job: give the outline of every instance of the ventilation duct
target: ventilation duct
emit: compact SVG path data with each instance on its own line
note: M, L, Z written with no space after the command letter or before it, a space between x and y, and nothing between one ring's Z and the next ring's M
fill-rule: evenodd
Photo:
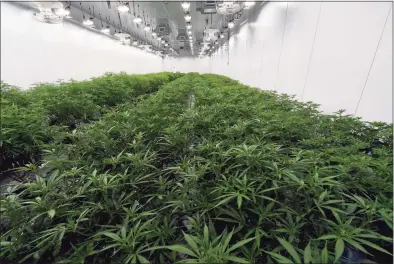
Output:
M182 42L188 41L189 38L188 37L186 29L178 29L178 34L176 38L177 41Z
M216 8L216 1L201 1L196 3L196 11L202 12L200 13L202 14L213 14L217 13Z
M157 28L156 26L155 32L160 35L169 35L170 33L170 27L169 22L167 18L160 18L159 20L158 18Z

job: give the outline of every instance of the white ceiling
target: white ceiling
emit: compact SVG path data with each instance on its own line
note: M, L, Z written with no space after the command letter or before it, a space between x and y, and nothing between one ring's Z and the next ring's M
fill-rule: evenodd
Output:
M197 56L201 46L198 45L203 38L204 30L208 28L222 29L227 26L228 17L218 14L203 14L199 11L196 11L197 6L207 1L190 2L190 9L193 37L193 53L189 50L183 49L184 46L189 47L189 41L185 42L177 41L178 30L182 31L186 29L186 25L182 8L180 1L122 1L122 3L128 3L130 10L126 13L119 13L117 7L121 4L120 1L72 1L61 1L65 7L70 7L70 13L71 19L77 22L82 23L84 15L86 18L93 17L95 29L100 29L109 25L112 35L122 29L122 32L129 33L134 39L150 45L157 50L163 50L166 54L171 46L181 57L190 56ZM136 25L133 21L134 13L141 16L146 23L150 23L153 27L153 29L157 26L159 19L168 19L170 27L170 35L164 37L169 44L167 48L149 33L143 30L143 25ZM241 18L235 21L235 27L230 31L235 34L243 22L250 22L254 20L265 2L257 2L252 9L243 10ZM228 41L227 37L219 40L221 45ZM34 1L25 1L29 3Z

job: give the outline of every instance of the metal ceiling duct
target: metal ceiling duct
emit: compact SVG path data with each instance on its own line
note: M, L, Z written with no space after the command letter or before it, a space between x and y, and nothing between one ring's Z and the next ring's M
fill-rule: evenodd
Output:
M196 11L202 12L200 13L202 14L215 14L217 13L216 8L216 1L201 1L196 3Z
M156 33L163 36L168 35L170 35L171 31L170 29L169 20L166 18L159 18L158 21L157 26L155 30Z
M180 42L184 42L188 41L188 39L187 30L185 29L178 29L178 34L176 38L176 40Z

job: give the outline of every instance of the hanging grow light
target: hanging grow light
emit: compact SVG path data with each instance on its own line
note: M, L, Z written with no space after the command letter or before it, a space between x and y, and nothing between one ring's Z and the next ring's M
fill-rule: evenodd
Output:
M190 22L191 20L191 15L188 13L186 13L184 17L187 22Z
M245 9L248 9L255 5L255 1L247 1L244 3Z
M190 6L190 2L182 2L181 5L183 10L185 11L189 10Z
M146 31L150 31L151 29L150 25L148 23L146 26L145 24L144 30Z
M125 13L129 11L129 7L127 5L123 4L122 4L118 6L118 11L121 13Z
M106 28L102 28L101 31L101 32L105 34L109 34L110 32L110 28L107 26Z
M64 15L65 13L64 17L69 18L69 19L73 17L70 16L71 12L71 11L70 7L69 7L65 8L65 10Z
M142 18L139 16L138 16L134 18L133 21L134 23L138 24L142 23Z
M65 10L62 3L53 1L51 2L33 2L33 6L34 5L39 9L39 13L38 14L34 14L36 20L40 22L55 24L62 23L63 19L63 14Z
M124 45L129 44L130 44L130 35L126 33L118 33L114 35L114 36L118 38L119 42Z
M90 19L85 19L83 22L83 23L85 26L89 26L89 27L93 26L94 23L92 18L88 18Z
M158 40L160 41L162 38L161 36L158 36L157 39Z
M188 30L190 31L187 31L188 35L192 35L192 31Z
M56 9L55 14L59 16L65 17L70 15L70 11L68 9L60 8L58 9Z
M230 29L234 27L235 26L234 22L229 22L228 24L228 28L230 28Z
M157 33L156 32L152 32L152 36L155 37L157 36Z
M217 13L223 15L229 15L234 14L242 10L244 6L244 3L240 1L217 1L219 2L216 7Z
M186 27L189 31L192 27L192 24L189 22L186 23Z

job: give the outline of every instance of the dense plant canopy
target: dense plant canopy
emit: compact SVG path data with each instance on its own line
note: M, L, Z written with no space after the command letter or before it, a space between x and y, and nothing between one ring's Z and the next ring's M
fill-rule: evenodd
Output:
M287 95L250 88L223 76L213 75L159 73L148 75L109 74L89 81L55 84L41 84L26 92L2 84L2 171L20 166L36 175L35 180L10 185L1 196L1 243L0 256L22 263L33 261L37 263L262 263L343 263L347 261L391 263L392 251L393 186L392 125L379 122L364 122L339 111L332 115L322 115L315 104L299 102Z

